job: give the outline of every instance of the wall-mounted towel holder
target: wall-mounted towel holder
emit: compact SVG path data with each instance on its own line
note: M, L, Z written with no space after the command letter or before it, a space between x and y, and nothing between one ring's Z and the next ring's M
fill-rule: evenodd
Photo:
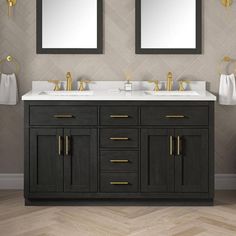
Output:
M9 55L7 56L1 60L0 61L0 65L4 64L5 63L13 63L15 66L15 71L13 73L17 74L19 71L20 67L16 59L13 57ZM5 73L1 70L0 68L0 73Z
M221 61L219 65L219 74L222 74L223 73L223 69L222 67L224 63L228 63L227 64L225 68L227 70L228 70L230 65L233 63L235 63L234 73L235 71L236 73L236 59L232 58L229 56L225 56Z

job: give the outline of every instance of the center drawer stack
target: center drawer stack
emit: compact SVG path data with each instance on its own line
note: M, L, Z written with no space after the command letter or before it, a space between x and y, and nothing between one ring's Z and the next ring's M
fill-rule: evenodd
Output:
M139 184L139 130L136 126L138 125L138 107L132 106L102 106L100 109L100 123L101 127L100 132L100 191L106 193L114 193L137 192Z

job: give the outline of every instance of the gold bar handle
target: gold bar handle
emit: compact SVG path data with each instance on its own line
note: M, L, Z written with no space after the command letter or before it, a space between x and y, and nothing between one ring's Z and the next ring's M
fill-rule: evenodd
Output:
M63 115L62 115L58 114L60 115L55 115L52 117L60 119L61 118L73 118L73 115L68 114L67 116L67 114Z
M69 151L70 142L69 144L70 141L69 136L66 136L65 139L65 150L66 148L65 154L68 156L70 153L70 149Z
M181 139L179 135L177 138L177 155L181 155Z
M110 140L115 141L126 141L130 139L127 137L111 137Z
M110 118L129 118L129 115L110 115Z
M183 115L167 115L164 117L169 118L185 118L185 116Z
M129 160L110 160L111 163L129 163Z
M61 156L62 154L62 137L60 136L58 136L58 155Z
M170 136L169 145L170 145L169 149L170 147L170 156L174 155L173 154L173 136Z
M129 185L129 182L110 182L111 185Z

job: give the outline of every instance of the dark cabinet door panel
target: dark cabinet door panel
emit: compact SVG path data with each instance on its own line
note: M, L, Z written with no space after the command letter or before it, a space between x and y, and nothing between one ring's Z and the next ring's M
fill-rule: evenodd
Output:
M67 129L64 132L65 138L65 142L64 173L64 192L95 192L97 189L97 129Z
M208 144L208 129L175 129L175 135L177 139L177 146L179 144L179 156L178 153L175 159L175 192L208 192L208 182L209 180L208 175L209 171Z
M174 192L174 157L171 148L171 145L173 149L174 142L174 138L172 139L174 135L174 131L166 129L143 129L141 135L141 188L142 192Z
M59 154L62 143L58 143L62 141L63 133L63 129L31 129L30 134L30 192L63 192L63 157L61 152Z

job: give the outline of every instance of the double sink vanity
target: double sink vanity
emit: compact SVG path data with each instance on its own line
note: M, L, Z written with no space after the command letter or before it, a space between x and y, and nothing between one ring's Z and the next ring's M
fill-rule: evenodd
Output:
M189 82L187 91L178 91L173 86L174 91L164 91L167 85L165 81L159 84L160 91L153 91L153 84L143 81L134 81L132 91L123 91L124 81L97 81L89 84L84 91L53 91L52 83L42 82L34 82L32 91L23 96L25 112L25 201L27 205L69 203L89 201L125 201L156 202L163 201L178 202L189 204L212 204L214 195L214 102L217 98L206 90L206 83L201 81Z

